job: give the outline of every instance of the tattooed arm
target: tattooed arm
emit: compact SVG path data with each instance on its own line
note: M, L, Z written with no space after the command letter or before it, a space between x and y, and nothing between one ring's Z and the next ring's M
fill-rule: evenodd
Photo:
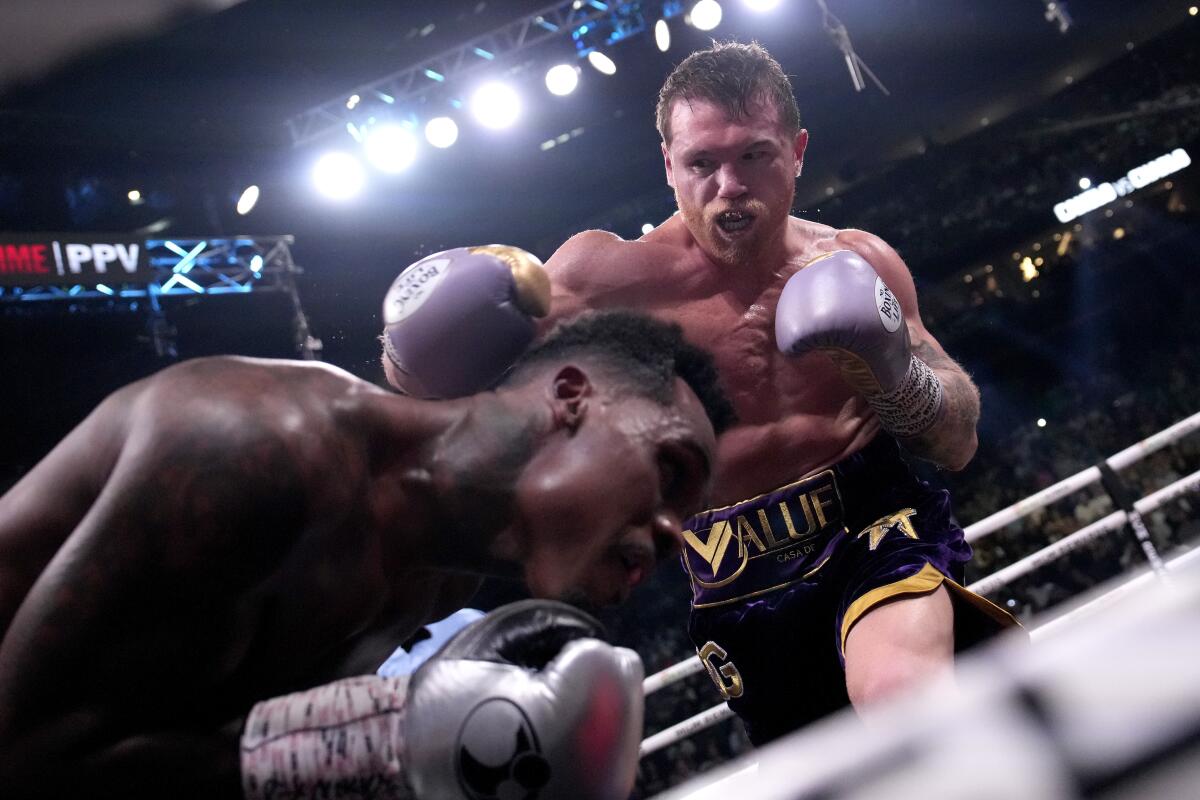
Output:
M895 295L900 304L909 330L912 353L931 368L941 384L943 393L941 409L934 425L919 436L901 440L907 450L950 470L960 470L969 463L977 448L976 428L980 413L980 400L978 390L962 367L949 357L933 335L925 328L919 313L916 290L911 273L895 250L878 237L862 231L844 230L836 236L839 246L855 251L870 263Z

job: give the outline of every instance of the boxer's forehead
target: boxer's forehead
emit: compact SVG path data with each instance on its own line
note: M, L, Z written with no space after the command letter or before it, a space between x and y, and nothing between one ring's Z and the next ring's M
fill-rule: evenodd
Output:
M747 113L731 117L728 110L718 104L703 99L681 100L675 101L671 113L672 140L669 149L684 157L714 151L729 149L741 149L760 141L774 142L786 138L777 108L773 104L756 99L747 103Z

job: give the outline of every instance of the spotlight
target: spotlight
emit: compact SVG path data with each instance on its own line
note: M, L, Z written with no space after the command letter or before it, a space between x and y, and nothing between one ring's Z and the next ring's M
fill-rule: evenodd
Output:
M712 30L720 24L722 17L722 10L720 4L714 0L700 0L692 8L689 19L693 26L702 31Z
M440 149L448 148L454 144L458 137L458 127L453 118L442 116L431 119L425 126L425 135L428 142L433 146Z
M514 124L520 113L520 98L512 88L502 83L492 82L483 85L475 92L470 101L470 107L480 124L492 129L504 129Z
M662 52L667 52L670 46L671 38L669 26L665 19L660 19L655 23L654 34L657 48Z
M249 185L240 195L236 205L236 212L240 215L246 215L254 208L260 196L260 188L256 185Z
M1086 190L1090 188L1092 184L1090 179L1086 177L1080 178L1078 182L1080 189Z
M1039 418L1037 421L1037 425L1039 428L1043 428L1047 426L1047 421L1043 418Z
M144 202L144 198L139 190L133 189L126 194L131 205L140 205Z
M596 69L603 74L607 75L611 75L615 74L617 67L611 58L597 50L593 50L587 54L588 62Z
M578 85L579 75L578 69L574 65L568 64L559 64L552 67L546 72L545 81L548 90L553 94L559 96L564 96L573 92Z
M392 174L401 172L408 168L415 159L418 145L415 136L406 128L394 123L386 123L371 128L365 136L364 147L369 162L379 170Z
M650 234L656 227L651 223L644 223L641 228L642 235Z
M752 10L758 12L763 12L772 10L779 5L779 0L745 0L745 4Z
M342 151L335 151L324 154L315 164L312 173L313 182L320 193L333 200L346 200L358 194L365 184L365 171L358 159Z

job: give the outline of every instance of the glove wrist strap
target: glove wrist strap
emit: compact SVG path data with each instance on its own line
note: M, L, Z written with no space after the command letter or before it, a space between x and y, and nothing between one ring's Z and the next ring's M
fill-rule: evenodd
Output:
M363 675L261 702L249 712L241 739L241 766L244 797L251 800L279 797L324 799L374 797L390 800L415 800L404 776L405 737L404 732L408 677L383 678Z
M916 356L912 356L905 376L896 388L890 391L868 396L867 400L878 416L885 431L899 438L910 438L920 436L929 430L939 419L943 403L943 388L932 368Z

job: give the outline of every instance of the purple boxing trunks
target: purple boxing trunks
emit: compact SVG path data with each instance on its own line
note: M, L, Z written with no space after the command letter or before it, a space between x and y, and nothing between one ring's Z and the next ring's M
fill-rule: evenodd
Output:
M972 553L952 515L948 493L933 489L915 477L900 456L896 440L882 434L863 449L831 467L759 497L697 515L685 523L683 563L694 591L688 631L706 668L732 709L744 720L753 743L761 744L847 705L843 649L851 627L871 608L896 596L925 594L945 584L955 604L955 648L962 650L1016 622L1009 613L962 587L963 568Z

